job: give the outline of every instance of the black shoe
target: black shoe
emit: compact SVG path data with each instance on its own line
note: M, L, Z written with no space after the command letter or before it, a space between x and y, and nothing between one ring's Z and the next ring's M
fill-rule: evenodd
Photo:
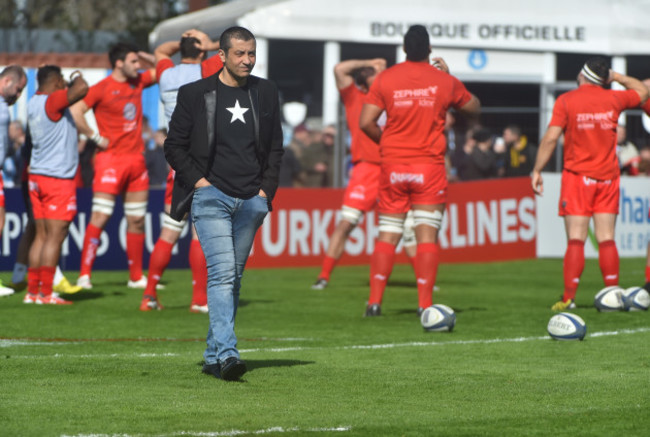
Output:
M648 282L641 288L643 288L650 293L650 282Z
M225 360L221 366L221 379L229 381L236 381L240 379L242 375L246 373L247 369L245 363L241 360L235 357L230 357Z
M422 313L424 312L424 308L420 308L420 306L417 310L417 316L420 317L421 317Z
M221 379L221 367L219 363L217 362L218 363L210 364L204 364L202 368L202 372L206 374L214 376L216 378Z
M371 304L373 305L368 305L365 312L364 317L371 317L380 316L381 314L381 308L379 304Z

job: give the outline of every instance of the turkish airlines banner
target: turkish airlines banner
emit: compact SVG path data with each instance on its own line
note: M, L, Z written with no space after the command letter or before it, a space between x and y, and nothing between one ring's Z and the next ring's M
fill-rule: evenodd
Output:
M536 246L536 216L535 203L528 178L505 179L449 184L449 199L440 234L441 262L480 262L534 258ZM274 204L274 211L268 215L256 238L248 267L286 267L319 266L329 244L329 238L339 219L344 189L279 189ZM27 218L19 189L6 189L6 221L0 241L0 270L10 271L15 261L17 248ZM126 269L125 241L126 225L121 204L118 200L113 216L102 234L94 268L98 270ZM92 194L89 189L78 189L78 213L70 227L70 234L63 244L61 262L64 269L78 270L85 231L90 217ZM374 247L374 242L378 233L377 214L370 211L353 231L339 265L369 264ZM163 216L163 190L151 190L145 224L146 239L143 266L147 269L149 256L159 235ZM191 236L187 226L173 252L169 268L188 268L187 255ZM408 262L399 246L397 262Z
M535 202L528 177L449 184L449 200L440 235L441 262L479 262L528 258L535 258L536 236ZM343 193L343 189L279 189L274 202L274 210L267 218L258 234L248 266L260 267L319 266L321 262L338 219ZM374 241L378 233L377 214L371 211L353 231L339 264L368 264L374 248ZM397 261L406 261L405 255L401 254Z

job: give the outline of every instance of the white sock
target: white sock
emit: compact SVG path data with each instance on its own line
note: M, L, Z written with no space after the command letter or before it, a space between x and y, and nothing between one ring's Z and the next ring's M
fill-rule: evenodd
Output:
M59 284L59 283L64 277L59 266L57 265L53 282L54 285Z
M26 276L27 272L27 265L19 263L15 263L12 276L12 283L15 284L25 281Z

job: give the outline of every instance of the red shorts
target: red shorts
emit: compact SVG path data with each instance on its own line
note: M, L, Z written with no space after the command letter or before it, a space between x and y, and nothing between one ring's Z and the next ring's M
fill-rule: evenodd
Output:
M0 208L4 208L5 206L5 202L4 185L2 176L2 172L0 170ZM1 233L1 229L0 231Z
M447 203L447 183L445 165L441 164L386 164L382 166L380 181L379 204L378 208L379 212L393 214L406 213L414 205L434 205Z
M105 152L101 152L96 155L94 164L95 168L95 174L93 182L93 191L115 195L125 192L130 192L147 191L149 188L149 179L144 154L121 154L119 155Z
M32 207L34 219L45 219L71 221L77 213L76 184L75 179L63 179L40 175L29 175L29 191Z
M578 216L591 216L595 213L605 213L618 214L619 210L619 201L620 193L619 188L620 182L620 178L609 180L600 181L583 176L564 170L562 174L561 191L559 205L559 216L571 215Z
M172 194L175 175L175 171L171 168L170 170L167 177L166 184L165 196L164 200L164 204L168 206L171 206L172 198Z
M352 208L365 212L372 210L376 206L379 189L379 181L381 170L381 165L364 162L359 162L353 166L347 187L344 194L343 205Z

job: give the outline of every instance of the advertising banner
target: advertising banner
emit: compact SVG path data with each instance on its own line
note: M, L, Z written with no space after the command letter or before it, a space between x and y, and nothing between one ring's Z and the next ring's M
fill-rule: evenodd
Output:
M650 205L650 178L644 177L632 177L622 176L620 186L620 200L619 213L616 224L615 240L620 257L645 257L647 245L650 238L650 220L648 216ZM561 180L561 173L543 173L544 185L544 195L536 197L538 227L537 246L537 257L564 258L567 242L563 219L558 216L558 210ZM593 221L591 221L588 240L585 245L585 257L590 258L598 258L598 245L594 234Z
M531 258L535 257L535 239L536 235L535 204L528 177L449 184L449 199L440 234L441 262L480 262ZM274 202L274 211L266 220L259 233L248 265L254 267L319 266L329 243L329 237L338 221L343 190L325 189L280 189ZM353 231L346 245L345 253L339 264L368 264L374 248L374 241L378 233L377 214L371 211ZM406 258L398 246L398 262L407 262Z
M123 214L123 203L117 200L113 214L102 234L94 268L100 270L119 270L128 268L125 250L126 244L126 221ZM23 229L27 225L28 219L20 189L5 189L6 203L5 225L0 240L0 271L12 270L16 257L18 245ZM63 270L80 270L80 255L86 228L90 220L92 201L92 192L89 188L77 189L78 212L70 226L68 236L62 245L60 264ZM148 209L145 220L145 235L144 268L148 267L149 256L159 235L163 218L164 190L156 189L149 192ZM187 255L190 241L189 228L183 230L183 237L174 248L170 268L188 268Z
M440 234L441 262L484 262L535 257L536 237L535 201L527 177L449 184L449 199ZM266 219L256 238L248 267L319 266L329 244L329 238L339 220L343 189L279 189L274 204L274 210ZM117 201L114 213L102 235L95 265L96 269L127 269L125 250L126 221L123 217L122 203ZM8 189L5 227L1 239L0 270L12 270L20 235L27 221L20 190ZM90 189L78 189L78 213L70 227L70 235L63 244L61 262L63 269L78 270L85 229L89 221L92 198ZM351 235L339 264L368 264L374 248L374 241L378 233L377 213L373 211L367 214ZM163 216L163 190L151 190L146 221L146 230L144 264L147 269L149 256L158 237ZM190 233L186 226L182 238L174 249L170 268L187 268ZM408 262L400 247L397 262Z

